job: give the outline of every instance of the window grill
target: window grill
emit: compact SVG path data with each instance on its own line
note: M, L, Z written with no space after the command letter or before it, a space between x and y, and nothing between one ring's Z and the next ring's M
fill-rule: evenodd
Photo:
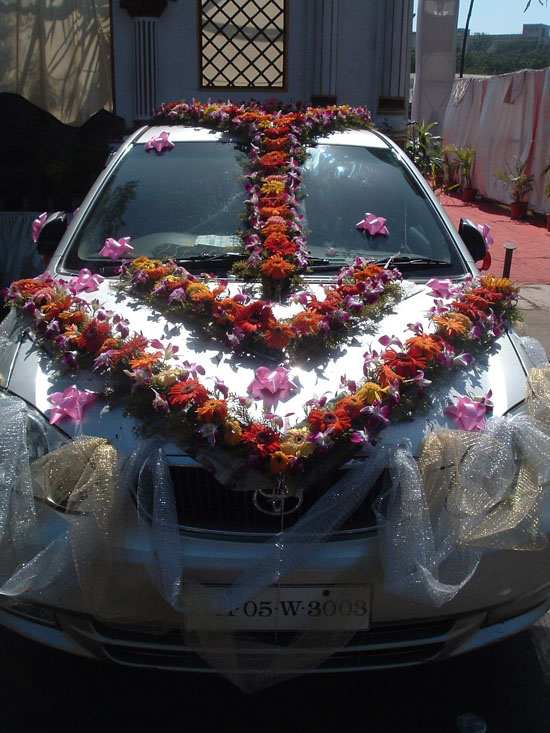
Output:
M281 89L285 88L285 10L286 0L200 0L200 22L201 88L248 88Z

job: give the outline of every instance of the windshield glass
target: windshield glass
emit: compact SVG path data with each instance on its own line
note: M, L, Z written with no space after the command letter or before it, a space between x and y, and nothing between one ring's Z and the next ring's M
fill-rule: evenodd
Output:
M227 272L234 260L234 253L239 252L247 197L243 179L248 155L237 142L180 142L172 151L160 156L145 153L142 145L134 145L114 168L85 219L78 227L65 263L71 269L108 267L113 263L99 254L107 238L131 237L132 252L129 257L173 258L179 260L218 257L217 272ZM319 144L309 148L303 171L300 209L314 268L322 261L323 269L336 269L360 256L383 260L395 256L397 264L416 269L416 277L425 269L427 277L433 277L439 268L445 275L463 274L464 267L447 230L423 191L392 150L364 148L355 145ZM366 214L385 219L385 233L371 233ZM196 267L205 269L200 259Z

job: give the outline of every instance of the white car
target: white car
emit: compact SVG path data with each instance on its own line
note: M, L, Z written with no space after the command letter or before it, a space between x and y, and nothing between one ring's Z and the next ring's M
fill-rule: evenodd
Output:
M545 380L544 356L536 343L519 339L510 326L517 294L510 282L493 276L480 281L476 266L487 250L477 226L464 220L460 237L423 179L398 147L374 129L338 130L298 137L303 117L243 116L240 126L178 124L176 106L160 125L138 129L114 155L65 231L66 215L52 215L41 230L37 246L49 261L47 275L13 284L5 296L12 307L0 330L0 622L8 628L58 649L127 665L220 672L248 690L302 671L345 671L410 665L460 654L515 633L543 615L550 605L547 423L539 400L528 400L528 374Z

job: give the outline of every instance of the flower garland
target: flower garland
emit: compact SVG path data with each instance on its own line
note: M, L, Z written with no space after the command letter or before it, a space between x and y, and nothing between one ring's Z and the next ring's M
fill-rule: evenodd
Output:
M256 104L236 105L229 102L225 104L203 104L195 101L191 103L179 102L163 105L159 111L156 121L209 127L243 135L250 141L249 171L245 178L248 197L246 214L247 232L243 239L247 261L234 266L234 272L246 279L262 281L264 292L271 295L278 294L297 282L300 274L307 270L308 253L300 216L297 210L301 177L300 163L305 159L305 144L314 138L334 131L353 128L368 129L373 127L370 112L366 109L347 106L335 106L324 108L288 108L269 111Z
M294 304L301 310L291 318L277 319L270 301L253 298L250 294L242 293L232 296L227 294L228 281L205 278L199 279L174 263L140 257L120 267L122 285L136 296L147 300L177 318L187 318L214 336L224 336L232 350L261 353L279 361L282 356L304 363L308 359L340 344L365 323L377 319L394 304L400 294L401 274L396 270L386 269L359 257L353 265L341 270L336 284L324 286L325 297L319 300L312 292L304 291L293 296Z
M367 351L364 356L364 382L359 385L348 381L330 403L325 397L308 403L305 419L284 432L282 418L267 412L261 420L254 419L248 409L254 398L235 395L212 375L213 388L208 388L199 376L205 376L205 369L189 362L177 363L176 348L128 331L127 323L120 315L106 310L96 301L88 303L73 292L67 283L45 274L34 280L24 279L12 284L5 295L7 303L27 314L43 344L61 355L61 361L71 368L90 367L109 376L105 392L113 399L123 397L129 409L151 425L192 450L201 444L224 447L264 474L298 479L313 457L322 457L339 446L358 447L367 442L374 444L380 428L423 404L427 398L426 389L436 375L445 369L467 367L475 358L467 351L477 344L487 344L502 334L506 321L514 317L518 289L506 278L485 277L457 285L432 281L435 304L430 315L434 331L426 332L420 324L409 324L412 336L404 342L385 336L379 339L383 348L381 352ZM285 369L281 367L279 388L292 389ZM59 420L63 394L55 393L55 421ZM71 386L70 407L80 403ZM258 369L256 388L262 388L262 379ZM447 304L440 295L451 299Z

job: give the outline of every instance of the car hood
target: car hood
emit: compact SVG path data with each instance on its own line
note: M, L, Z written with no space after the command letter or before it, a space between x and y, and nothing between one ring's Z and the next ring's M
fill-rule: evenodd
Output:
M434 302L425 285L404 281L404 296L383 319L366 332L357 335L347 344L331 352L314 366L291 366L289 377L297 388L294 395L267 410L281 417L289 428L304 419L306 402L323 397L333 398L348 379L359 383L363 377L363 356L369 348L379 352L384 349L379 340L382 336L396 336L403 341L411 335L408 324L420 322L427 325L427 314ZM220 380L236 395L245 396L258 368L264 366L274 369L279 365L263 356L233 354L223 343L167 318L159 311L123 292L106 280L95 293L80 295L90 301L97 300L107 308L130 320L130 330L178 347L179 363L187 362L203 368L206 374L201 379L207 388L213 389L215 380ZM468 368L443 375L430 387L432 406L429 413L390 426L384 430L385 440L409 439L415 448L429 431L438 426L454 426L444 414L445 407L457 396L483 397L491 389L494 415L502 415L524 399L526 373L509 335L505 334L497 340ZM0 363L4 386L48 415L51 407L49 396L74 384L79 388L102 392L103 382L101 375L88 372L61 374L50 356L38 348L30 333L21 334L26 321L18 315L21 326L10 347L3 352ZM124 453L131 452L137 440L134 429L136 421L124 414L121 408L109 407L99 401L87 409L81 425L76 425L66 418L59 426L70 435L77 433L107 437ZM292 315L292 306L274 306L274 314L280 318ZM252 408L252 417L262 418L263 405L260 400ZM230 283L229 288L239 289L237 284Z

